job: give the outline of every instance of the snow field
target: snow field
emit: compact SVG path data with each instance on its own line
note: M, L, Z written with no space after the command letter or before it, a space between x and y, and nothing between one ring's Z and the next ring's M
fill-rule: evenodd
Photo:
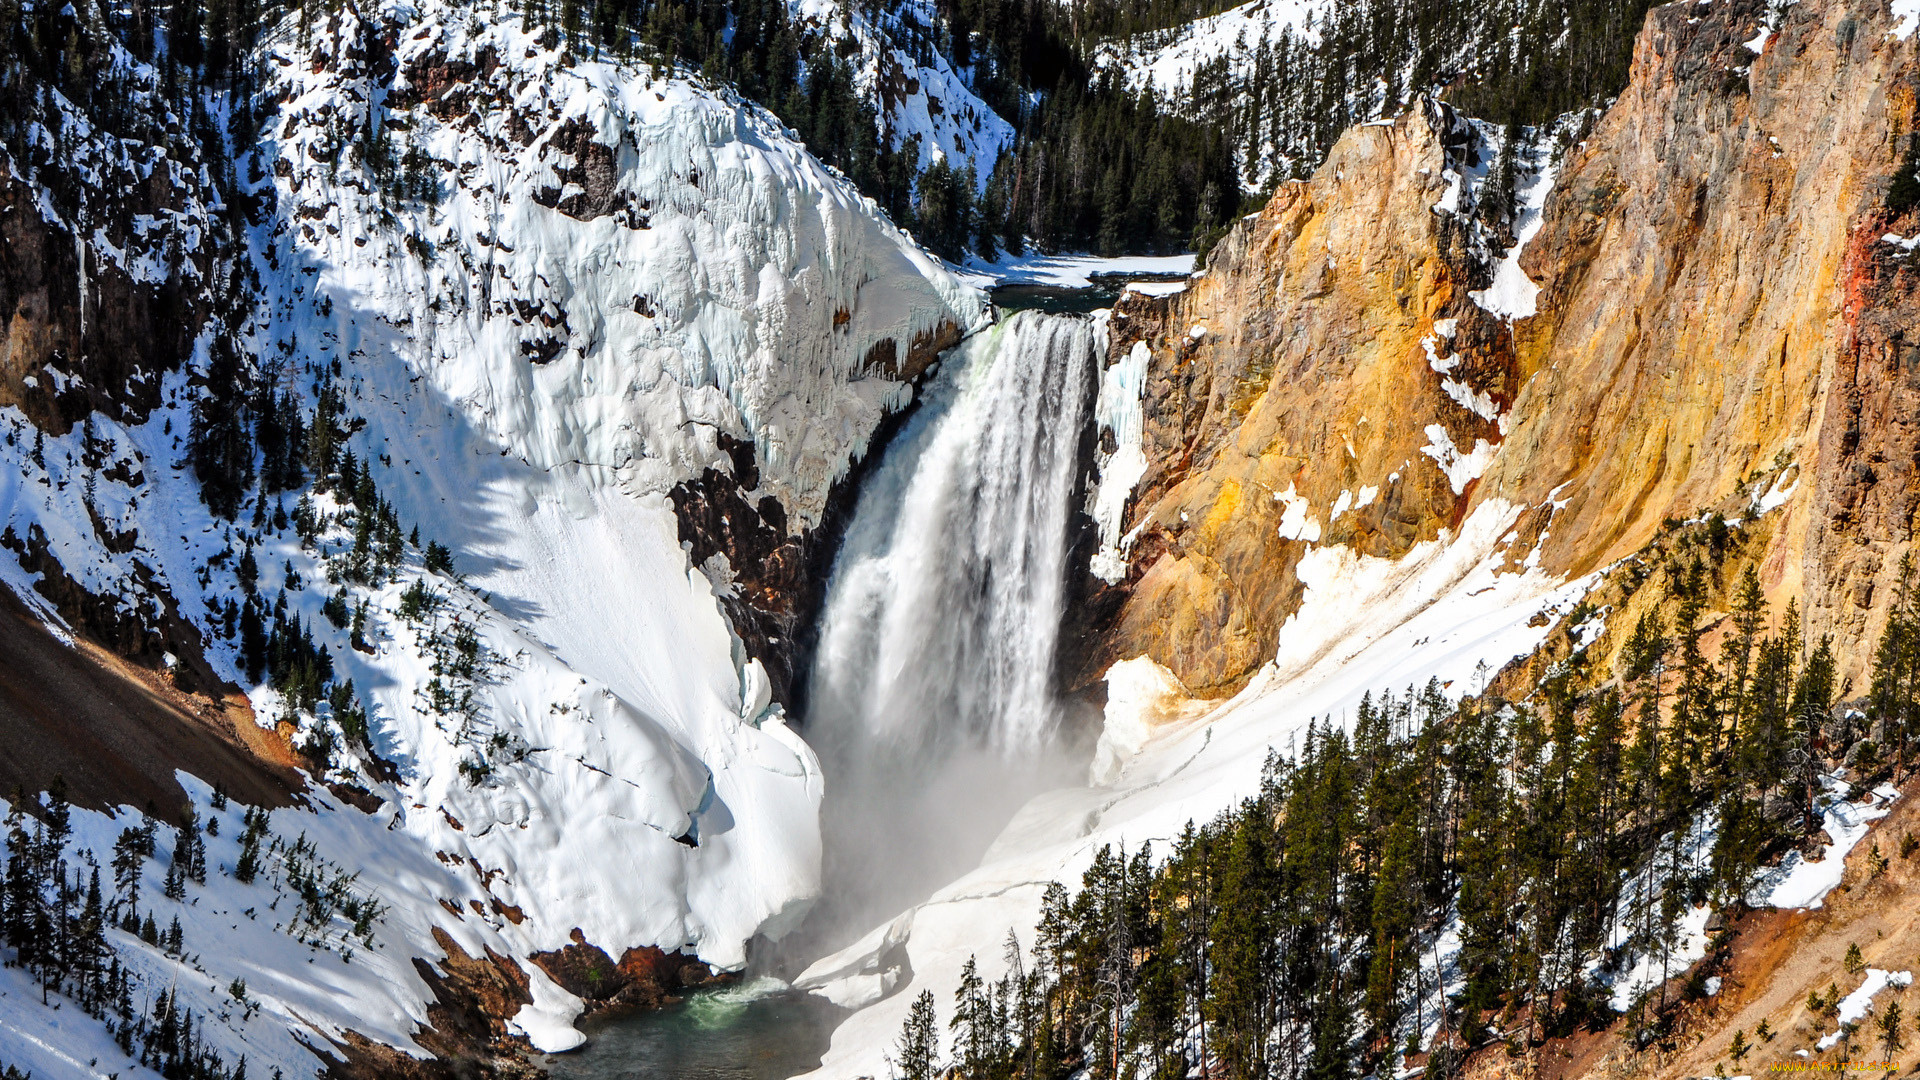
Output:
M1544 203L1554 184L1557 168L1545 160L1545 146L1529 146L1521 178L1516 184L1516 194L1519 205L1514 224L1515 242L1502 255L1496 267L1494 281L1488 289L1471 292L1469 296L1478 306L1508 321L1531 317L1536 313L1539 288L1521 269L1519 262L1526 245L1542 228Z

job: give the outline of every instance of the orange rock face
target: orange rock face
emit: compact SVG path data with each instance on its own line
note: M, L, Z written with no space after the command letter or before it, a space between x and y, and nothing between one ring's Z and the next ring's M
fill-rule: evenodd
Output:
M1526 383L1511 434L1487 480L1488 493L1535 503L1561 483L1568 503L1544 545L1544 564L1578 573L1640 548L1668 516L1685 518L1792 466L1804 478L1785 507L1765 576L1770 589L1803 596L1814 635L1833 630L1860 671L1868 620L1835 606L1842 593L1857 597L1909 530L1882 512L1848 526L1840 518L1862 443L1857 411L1862 322L1913 324L1911 276L1904 294L1884 265L1899 249L1877 242L1889 224L1880 206L1913 116L1914 44L1890 39L1888 10L1870 1L1792 6L1757 58L1747 47L1762 13L1756 5L1720 7L1702 16L1684 5L1655 9L1638 43L1631 85L1581 150L1571 155L1523 266L1543 285L1541 317L1521 323L1517 353ZM1873 442L1890 438L1901 421L1881 385ZM1875 551L1852 551L1871 532Z
M1755 55L1765 4L1736 2L1655 8L1638 41L1630 86L1583 141L1564 150L1538 231L1519 264L1540 288L1536 315L1510 323L1481 309L1469 295L1493 278L1473 222L1455 212L1448 171L1475 165L1458 121L1439 109L1349 131L1311 182L1284 185L1262 212L1239 223L1186 292L1159 299L1129 295L1114 313L1114 357L1144 340L1152 350L1145 406L1148 468L1124 524L1139 531L1111 618L1093 633L1074 681L1088 683L1115 660L1148 654L1202 697L1231 693L1272 656L1279 629L1302 595L1295 568L1308 543L1349 545L1371 556L1396 557L1495 497L1532 508L1518 542L1554 572L1580 574L1644 547L1668 517L1687 518L1715 504L1745 506L1772 485L1791 493L1772 528L1765 580L1779 595L1803 595L1812 634L1834 632L1856 685L1892 594L1889 577L1911 538L1920 432L1920 313L1913 256L1881 236L1920 232L1920 220L1889 218L1884 195L1915 119L1916 41L1893 38L1886 0L1811 0L1789 7Z
M1207 271L1184 292L1160 300L1129 293L1114 311L1114 356L1145 340L1153 351L1144 406L1147 473L1138 487L1127 528L1142 527L1132 552L1128 597L1083 675L1094 677L1114 660L1149 654L1202 697L1231 693L1274 653L1279 626L1300 600L1295 567L1310 543L1342 543L1374 556L1395 557L1458 519L1473 483L1456 486L1424 451L1439 430L1458 448L1498 439L1497 425L1450 399L1435 364L1459 356L1446 375L1466 378L1501 404L1510 399L1511 363L1505 329L1472 306L1465 293L1477 286L1460 219L1433 210L1450 189L1448 141L1465 137L1450 113L1440 110L1349 131L1311 182L1284 185L1261 213L1240 223L1211 255ZM1435 333L1435 322L1455 319L1452 341Z

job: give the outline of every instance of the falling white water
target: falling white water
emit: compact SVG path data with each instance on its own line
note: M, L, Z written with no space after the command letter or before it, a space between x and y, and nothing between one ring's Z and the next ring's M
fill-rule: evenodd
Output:
M807 731L826 767L827 898L823 908L829 938L892 914L970 867L1021 800L1061 775L1052 674L1064 599L1067 543L1082 437L1094 388L1099 327L1087 318L1025 312L960 347L864 488L830 582L810 686Z

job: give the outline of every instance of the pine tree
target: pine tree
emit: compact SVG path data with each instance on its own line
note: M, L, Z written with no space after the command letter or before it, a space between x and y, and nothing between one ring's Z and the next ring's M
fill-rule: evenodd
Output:
M934 997L931 990L922 990L911 1006L897 1045L897 1055L893 1061L895 1080L934 1080L940 1074L939 1041Z
M4 938L17 949L21 966L30 967L38 960L43 943L35 937L43 902L38 875L33 864L34 841L25 827L21 795L16 789L6 821L8 855L4 893L0 898L0 929L4 929Z
M241 360L227 340L218 337L209 352L209 364L202 389L193 406L188 443L188 456L200 485L203 501L217 517L233 519L253 476L253 449L246 421L247 378Z
M994 1045L996 1034L991 998L977 971L976 959L970 955L962 970L954 997L954 1013L949 1022L955 1067L965 1077L987 1077L995 1065L997 1057Z
M244 547L236 567L236 577L243 591L249 595L253 594L259 575L258 563L254 554L252 544L248 543Z
M1890 216L1898 218L1920 205L1920 134L1909 135L1907 146L1896 168L1886 196L1886 203Z
M1830 638L1823 638L1796 680L1791 707L1794 726L1789 765L1802 814L1804 832L1810 835L1818 828L1817 806L1821 780L1824 775L1819 753L1824 737L1824 724L1831 706L1834 677L1834 663Z
M1905 771L1909 737L1920 717L1920 619L1915 610L1915 597L1912 585L1913 566L1911 554L1907 553L1901 558L1897 593L1875 654L1867 713L1883 724L1897 773Z
M1882 1060L1892 1062L1906 1045L1903 1036L1903 1017L1900 1002L1891 1000L1882 1011L1876 1022L1882 1054Z

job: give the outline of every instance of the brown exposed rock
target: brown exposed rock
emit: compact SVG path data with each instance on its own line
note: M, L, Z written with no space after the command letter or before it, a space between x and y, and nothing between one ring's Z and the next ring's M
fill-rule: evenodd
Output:
M1920 233L1920 212L1894 222L1872 212L1854 227L1845 263L1847 335L1836 355L1826 406L1813 502L1809 514L1808 607L1812 625L1863 646L1878 639L1899 590L1899 560L1912 550L1916 510L1920 508L1920 263L1880 239L1887 233ZM1853 650L1851 689L1862 689L1867 653L1865 647Z
M1284 184L1262 212L1239 223L1212 253L1206 272L1183 292L1161 300L1127 293L1114 310L1112 360L1143 342L1152 352L1144 403L1147 473L1137 488L1125 528L1140 527L1126 597L1108 630L1099 631L1071 685L1085 685L1116 660L1145 653L1172 671L1198 696L1231 694L1274 652L1279 627L1302 593L1295 569L1309 541L1280 535L1289 492L1309 500L1321 543L1344 543L1373 556L1393 557L1457 521L1465 501L1422 453L1436 424L1463 447L1500 438L1496 427L1448 399L1421 343L1439 318L1458 319L1454 341L1466 379L1503 402L1512 396L1508 335L1465 301L1477 272L1448 217L1436 211L1457 130L1450 112L1434 110L1348 131L1311 182ZM1378 487L1374 502L1330 520L1327 510L1340 495Z
M937 325L915 333L907 347L905 361L901 363L899 342L891 338L882 339L871 346L863 360L864 369L891 380L917 383L941 353L959 343L963 336L959 327L950 320L943 320ZM836 313L836 327L840 318Z
M610 216L629 229L648 228L650 204L624 188L620 182L616 147L596 141L594 128L578 116L559 125L548 138L541 154L548 158L563 187L538 189L531 195L535 202L582 221ZM697 174L688 181L697 185Z
M118 267L87 250L84 259L71 234L52 225L41 214L33 188L17 179L0 161L0 321L0 405L17 405L36 425L50 433L63 433L94 408L112 417L138 422L159 402L160 374L174 369L190 352L190 341L205 319L198 285L179 273L157 284L137 283ZM183 195L168 188L167 169L155 169L150 177L119 187L111 221L130 222L138 215L166 216L184 206ZM201 252L183 271L206 270L209 259Z
M865 369L891 377L899 370L898 353L898 343L892 338L884 338L874 343L869 349L862 362Z
M417 957L412 962L435 996L428 1008L428 1022L414 1034L414 1042L437 1059L424 1062L350 1032L343 1041L329 1041L326 1047L310 1044L324 1063L323 1074L329 1080L384 1080L393 1076L411 1080L530 1080L543 1074L522 1058L532 1049L523 1037L509 1033L507 1023L531 999L527 975L516 962L487 948L481 957L470 956L443 930L435 926L432 935L445 955L437 966Z
M315 1049L315 1053L326 1063L319 1074L327 1080L464 1080L469 1077L490 1075L485 1067L471 1062L464 1071L451 1063L435 1059L418 1059L385 1044L375 1043L357 1032L347 1031L340 1040L330 1040L330 1052Z
M774 701L797 706L797 686L840 532L850 514L866 466L859 463L833 485L824 519L814 528L791 532L794 523L776 496L754 494L760 481L753 444L724 435L719 440L731 459L731 471L711 469L671 490L682 543L689 545L690 561L729 578L719 600L751 657L760 660L768 674ZM883 378L917 384L941 353L959 343L963 333L948 319L913 335L902 363L898 341L884 337L870 348L863 361L866 371ZM884 446L906 413L892 415L869 440L870 447ZM725 559L724 572L711 562L717 555Z
M917 383L942 352L960 343L963 336L961 329L950 320L943 320L934 326L914 333L908 347L905 365L892 373L892 377L908 382Z
M1920 231L1920 220L1887 220L1883 194L1915 119L1915 43L1890 37L1891 15L1879 0L1824 0L1789 6L1758 58L1748 49L1766 9L1758 0L1718 5L1677 4L1652 10L1637 44L1630 85L1585 140L1569 148L1522 268L1541 286L1537 315L1508 327L1464 295L1488 282L1455 218L1436 210L1453 127L1427 114L1348 131L1311 182L1283 186L1263 211L1232 229L1188 291L1163 300L1127 296L1114 313L1114 357L1142 341L1152 349L1145 403L1148 467L1125 526L1142 528L1117 614L1093 629L1076 682L1097 678L1111 661L1145 653L1172 670L1199 696L1230 692L1273 653L1279 627L1302 596L1295 569L1304 544L1278 535L1288 489L1306 498L1325 542L1391 558L1497 497L1523 510L1518 549L1538 547L1541 567L1579 574L1646 547L1667 521L1720 505L1736 516L1776 478L1793 497L1768 520L1769 548L1755 558L1775 599L1804 594L1809 634L1835 633L1842 657L1843 693L1856 692L1892 595L1894 566L1911 545L1920 436L1920 307L1914 259L1879 236ZM1509 414L1506 434L1446 399L1420 344L1439 318L1457 319L1455 374ZM1499 448L1488 473L1456 494L1424 450L1433 423L1463 450L1482 437ZM1335 498L1378 486L1374 504L1329 521Z
M432 934L445 956L437 965L416 957L413 963L434 994L427 1022L414 1033L414 1043L435 1057L423 1061L349 1031L341 1039L309 1044L324 1063L323 1074L330 1080L455 1080L529 1080L544 1074L529 1062L533 1049L522 1036L510 1033L507 1023L531 1000L528 976L520 963L487 949L479 958L468 954L443 930L436 927ZM673 1002L682 991L710 983L718 976L694 956L647 947L628 949L617 963L575 928L572 944L530 958L553 982L586 1001L588 1015L612 1009L652 1009ZM443 899L443 907L457 915L459 910Z
M439 120L450 121L469 113L476 87L485 88L498 66L498 57L491 48L484 48L473 61L451 59L441 53L429 53L420 56L406 66L404 85L391 92L387 104L396 112L404 112L423 103Z
M587 1002L589 1014L610 1009L654 1009L676 1000L680 992L712 981L716 974L696 957L682 953L667 953L651 946L627 950L617 964L602 949L587 942L577 927L573 932L574 943L557 950L535 954L531 958L555 983Z
M775 700L790 703L796 668L795 638L804 614L810 612L820 585L809 571L809 552L814 543L811 534L789 535L785 507L774 496L748 497L759 484L753 444L722 435L720 442L733 461L731 474L709 468L698 478L678 484L671 492L682 542L688 545L692 565L709 568L710 576L732 575L730 583L720 585L720 603L751 656L760 660L769 677ZM713 561L717 555L725 560L725 574Z
M235 798L251 805L285 806L300 786L290 749L272 733L259 728L241 695L213 698L182 691L162 666L142 667L81 636L70 646L55 639L10 593L0 588L0 710L0 791L45 789L57 775L64 779L73 802L96 809L151 803L166 817L187 803L174 773L180 769L222 787Z

